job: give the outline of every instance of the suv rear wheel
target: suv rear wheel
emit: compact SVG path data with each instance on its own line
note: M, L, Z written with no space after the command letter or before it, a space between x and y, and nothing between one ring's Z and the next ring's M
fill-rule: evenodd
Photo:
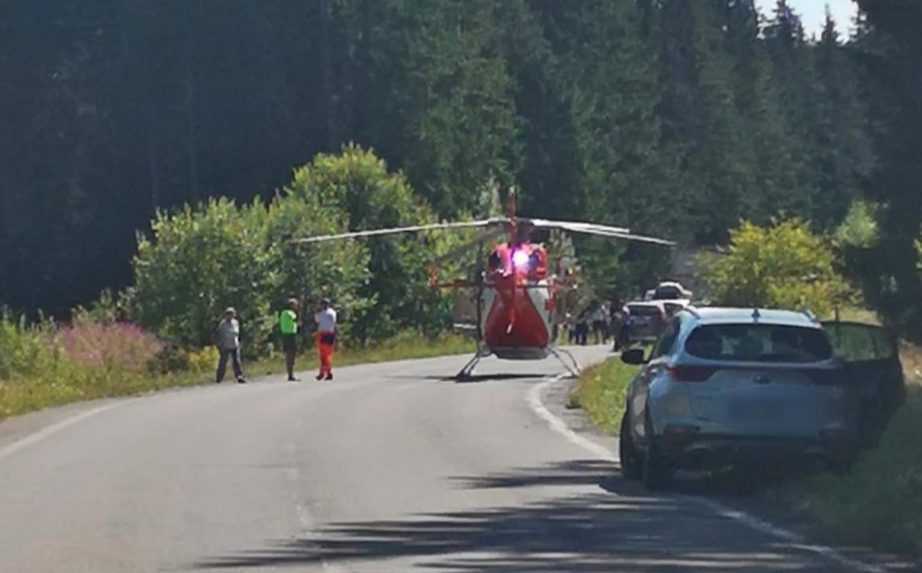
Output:
M643 460L636 448L633 441L630 430L630 416L628 411L625 411L621 422L619 438L619 455L622 474L625 479L632 480L637 480L642 477L643 467Z
M660 490L667 486L671 480L672 474L672 468L668 461L663 457L658 448L648 414L645 419L645 423L647 440L647 450L643 458L642 475L642 480L645 487L651 491L655 491Z

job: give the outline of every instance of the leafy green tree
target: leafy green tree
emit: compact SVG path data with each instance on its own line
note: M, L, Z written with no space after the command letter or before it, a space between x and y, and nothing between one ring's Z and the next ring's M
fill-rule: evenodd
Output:
M404 176L388 172L385 163L372 152L350 144L338 155L319 154L311 164L296 170L293 180L286 190L286 197L301 201L318 211L327 206L334 207L343 214L342 227L352 230L407 226L435 222L435 216L427 206L415 196ZM440 237L429 240L411 235L380 239L369 239L367 244L369 276L357 294L372 305L346 310L351 313L353 333L360 340L379 339L396 334L401 328L422 327L432 331L447 325L450 319L448 299L427 286L426 262L452 245L451 238ZM330 284L312 287L318 289L331 288Z
M144 326L185 345L202 346L210 344L213 331L226 306L235 306L241 318L245 351L256 354L270 331L273 319L268 296L274 270L265 243L265 208L257 202L239 209L229 200L217 199L194 208L189 206L173 214L159 212L152 224L152 237L138 235L138 252L134 259L134 285L131 292L132 314Z
M268 207L264 244L270 264L265 277L268 300L275 316L289 298L294 297L302 301L304 317L308 322L316 304L322 298L330 298L343 311L339 327L341 337L348 341L355 332L352 317L365 315L375 302L359 291L369 280L369 252L365 245L354 241L336 241L320 244L304 244L295 241L304 237L344 232L348 215L335 204L323 204L289 193L284 193L276 197Z
M828 315L835 306L852 299L851 289L836 270L835 253L827 241L811 232L807 224L800 219L788 219L763 228L745 221L731 232L727 255L716 255L705 263L708 288L718 305L809 310L821 315Z

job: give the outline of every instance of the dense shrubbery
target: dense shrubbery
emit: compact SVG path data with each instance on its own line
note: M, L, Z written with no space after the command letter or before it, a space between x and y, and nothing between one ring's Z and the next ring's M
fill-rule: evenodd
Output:
M357 261L367 265L368 280L361 285L353 300L338 300L340 308L349 310L353 336L363 342L386 339L407 328L423 329L432 335L448 325L450 317L448 299L427 286L426 262L460 242L462 235L443 233L428 237L405 235L367 241L368 258ZM336 209L342 216L339 222L350 230L359 230L417 225L438 222L432 210L416 196L403 175L388 173L384 162L369 151L351 145L344 148L340 155L319 154L312 163L296 171L281 203L299 205L309 209L319 209L323 206ZM312 246L308 254L316 265L329 265L327 251L337 246L333 243ZM313 289L328 289L337 283L335 277L318 277ZM304 264L305 251L290 253L296 264Z
M163 348L163 344L153 335L130 323L107 323L82 320L56 331L53 342L63 353L66 358L76 364L86 367L110 370L123 370L135 372L143 372L151 368L155 359Z
M288 296L298 296L310 301L329 296L342 311L342 335L361 342L386 339L409 327L435 333L450 322L448 298L428 288L424 261L457 243L458 238L441 237L430 240L411 235L365 242L341 241L307 244L293 243L293 239L360 229L420 224L436 221L430 209L417 199L402 175L388 173L384 163L369 151L348 145L340 155L318 155L312 163L295 171L293 181L267 207L257 202L240 208L225 198L170 214L160 213L152 224L152 237L139 236L139 249L134 261L135 283L126 298L132 317L162 336L183 346L201 347L209 344L213 329L225 306L235 306L240 314L244 351L250 355L261 354L271 340L276 311Z
M844 304L853 300L854 295L847 283L836 270L835 251L827 241L811 232L806 223L797 219L793 219L761 227L745 221L730 234L730 244L726 255L711 257L704 262L707 272L705 278L715 303L730 306L763 307L802 310L807 308L820 315L828 315L836 304Z
M132 324L93 321L82 319L69 326L59 326L47 319L30 325L25 320L15 321L3 315L0 319L0 418L73 401L122 395L200 381L200 376L190 369L180 374L156 374L150 370L158 365L157 359L162 348L161 342L151 334Z

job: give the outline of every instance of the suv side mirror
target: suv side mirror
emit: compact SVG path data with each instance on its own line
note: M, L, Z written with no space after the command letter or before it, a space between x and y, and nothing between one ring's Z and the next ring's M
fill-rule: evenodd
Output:
M643 348L632 348L622 352L621 357L622 362L632 365L642 365L647 363L644 350Z

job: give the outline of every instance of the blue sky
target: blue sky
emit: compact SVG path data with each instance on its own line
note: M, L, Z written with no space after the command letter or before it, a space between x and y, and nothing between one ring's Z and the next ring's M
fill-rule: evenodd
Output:
M788 4L802 17L804 28L808 37L814 34L819 35L825 20L825 6L828 4L842 36L846 36L856 12L857 6L853 0L788 0ZM776 0L755 0L765 17L770 17L774 12Z

